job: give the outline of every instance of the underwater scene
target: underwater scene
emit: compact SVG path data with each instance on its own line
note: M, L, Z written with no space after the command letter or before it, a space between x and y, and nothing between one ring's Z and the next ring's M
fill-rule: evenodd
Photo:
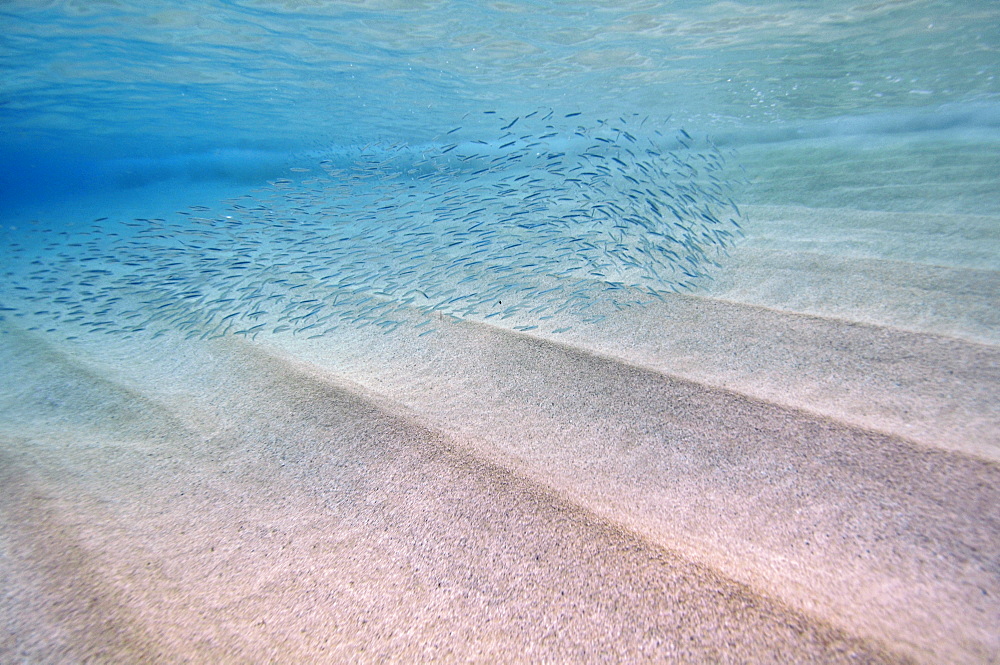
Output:
M9 0L0 10L0 662L339 662L1000 663L1000 5L954 0L723 1L205 0Z

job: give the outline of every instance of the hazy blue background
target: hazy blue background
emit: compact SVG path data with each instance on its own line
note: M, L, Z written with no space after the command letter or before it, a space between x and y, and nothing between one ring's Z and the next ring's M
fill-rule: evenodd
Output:
M136 183L182 173L195 178L262 178L293 153L381 139L419 144L460 123L468 111L495 110L513 115L542 106L597 115L635 112L659 116L734 143L833 134L879 134L919 129L995 133L1000 124L997 71L1000 36L1000 3L990 1L658 2L648 0L492 2L377 0L351 2L218 0L198 2L77 0L69 2L8 1L0 4L0 188L7 203L108 185L108 174L126 172Z

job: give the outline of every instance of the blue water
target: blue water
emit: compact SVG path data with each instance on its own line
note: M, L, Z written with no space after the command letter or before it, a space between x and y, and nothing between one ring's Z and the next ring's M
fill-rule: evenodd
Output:
M105 160L162 159L161 172L185 160L224 175L252 175L262 156L380 140L423 142L454 126L470 111L495 110L512 116L542 106L601 115L633 113L673 118L677 123L735 140L825 133L998 126L1000 10L994 2L652 2L647 0L616 2L82 2L5 2L0 9L3 61L0 150L5 198L104 183L86 172L116 167Z
M440 659L537 661L796 662L999 662L1000 451L1000 1L969 0L0 0L0 662L187 660L313 662Z
M586 319L598 291L621 307L636 302L635 293L613 300L625 288L653 298L703 286L746 229L745 203L961 214L1000 215L995 148L1000 140L1000 8L993 2L484 2L7 2L1 7L3 63L0 150L0 190L8 285L57 322L87 322L98 330L144 330L119 318L146 319L116 305L125 297L149 306L192 299L202 318L179 313L164 318L198 336L257 330L259 297L288 302L267 328L301 330L300 314L321 318L312 301L350 303L354 314L373 297L389 300L389 311L355 317L394 330L397 308L415 307L456 316L506 317L514 301L535 313L520 326L526 330L567 309ZM244 276L271 289L232 297L228 285ZM566 278L597 283L600 288L568 286ZM305 287L315 297L298 299L292 290Z

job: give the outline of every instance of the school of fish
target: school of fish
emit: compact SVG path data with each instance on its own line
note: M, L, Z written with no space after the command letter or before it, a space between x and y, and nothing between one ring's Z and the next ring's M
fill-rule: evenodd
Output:
M470 114L468 125L452 129L426 145L375 144L312 156L267 186L220 203L218 210L196 205L167 216L119 221L102 218L72 230L51 231L40 243L19 236L8 242L0 315L23 318L25 326L74 336L84 331L121 335L175 332L207 339L229 335L291 334L318 338L344 326L376 326L387 333L406 325L431 335L442 317L500 322L522 331L567 332L575 321L598 322L613 311L700 286L741 234L745 219L733 198L747 180L731 157L708 140L637 115L591 120L576 112L535 111L522 116L502 117L494 112Z

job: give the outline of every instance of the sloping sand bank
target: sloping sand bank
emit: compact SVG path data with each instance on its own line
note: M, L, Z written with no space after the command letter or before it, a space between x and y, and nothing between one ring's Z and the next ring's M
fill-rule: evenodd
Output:
M4 433L3 482L4 659L78 660L165 659L337 660L504 659L545 660L618 658L723 661L894 662L880 645L853 637L586 511L557 492L477 456L454 440L379 405L378 401L249 349L216 345L174 369L181 385L207 378L216 386L200 398L201 412L191 412L98 376L40 342L8 331L9 361L38 378L4 401L23 439Z
M709 289L619 310L607 306L590 321L550 320L539 331L501 319L459 321L441 316L425 327L340 327L313 340L287 333L202 340L188 333L128 336L31 327L11 318L0 327L0 661L371 662L876 662L979 663L1000 661L1000 356L996 210L980 209L996 183L967 188L928 211L903 212L927 187L893 187L897 212L852 209L860 184L849 178L821 191L829 209L806 208L793 198L750 207L752 225Z

